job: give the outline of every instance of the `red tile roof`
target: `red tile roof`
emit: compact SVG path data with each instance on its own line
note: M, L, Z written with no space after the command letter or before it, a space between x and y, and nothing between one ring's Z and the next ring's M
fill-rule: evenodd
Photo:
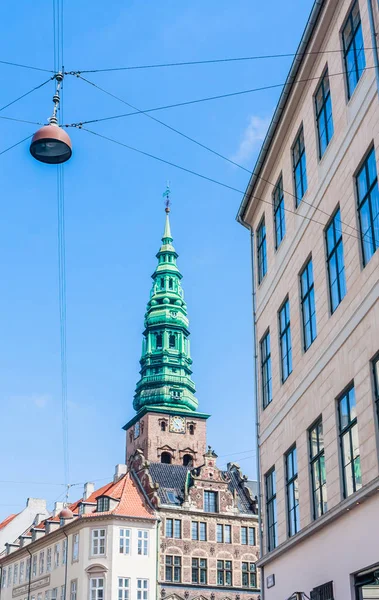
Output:
M19 513L15 514L12 514L10 515L6 518L0 523L0 530L6 527Z

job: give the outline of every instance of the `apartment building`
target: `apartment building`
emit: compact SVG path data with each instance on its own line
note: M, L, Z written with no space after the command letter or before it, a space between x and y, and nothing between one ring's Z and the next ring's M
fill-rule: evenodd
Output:
M379 598L379 441L378 434L379 402L379 218L378 162L379 156L379 81L376 36L379 24L378 3L373 0L318 0L314 5L278 105L238 213L238 220L251 231L253 264L254 307L261 527L261 551L262 599L271 600L309 597L313 600L359 600Z
M0 524L0 557L5 551L5 543L16 538L20 535L33 526L38 524L43 519L48 517L49 515L46 504L46 500L37 498L28 498L24 509L18 513L14 513L7 516Z
M117 465L114 480L95 491L92 483L85 484L83 497L62 510L58 515L50 517L7 544L7 554L0 559L1 578L0 599L39 600L114 600L152 600L156 598L157 548L157 521L154 511L137 482L133 480L124 465Z

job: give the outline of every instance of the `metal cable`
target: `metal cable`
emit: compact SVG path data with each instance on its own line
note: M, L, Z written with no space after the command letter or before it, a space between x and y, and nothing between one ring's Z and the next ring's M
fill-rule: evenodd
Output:
M151 115L145 111L139 109L123 99L108 91L91 81L79 75L80 79L93 86L100 91L138 111L138 113L143 115L158 123L179 135L211 153L248 173L251 175L252 171L222 154L216 151L204 144L162 121ZM324 214L330 218L330 214L322 209L313 205L305 200L301 200L303 204L307 205ZM276 184L258 174L256 176L263 181L275 188ZM355 227L342 221L341 224L346 226L360 234L359 230ZM296 200L296 195L288 190L283 189L283 192L295 198Z

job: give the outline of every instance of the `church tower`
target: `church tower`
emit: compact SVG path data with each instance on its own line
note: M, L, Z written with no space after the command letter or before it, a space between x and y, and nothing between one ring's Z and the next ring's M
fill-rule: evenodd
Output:
M162 239L162 244L157 254L158 264L152 276L153 284L145 315L140 376L136 389L133 404L136 414L124 427L126 431L126 464L137 450L142 450L144 455L149 461L188 466L196 466L202 464L206 448L206 421L209 416L198 412L198 401L195 396L195 385L191 378L192 359L190 354L189 323L183 289L181 285L182 276L177 266L178 255L173 247L169 215L170 209L167 204L165 227Z

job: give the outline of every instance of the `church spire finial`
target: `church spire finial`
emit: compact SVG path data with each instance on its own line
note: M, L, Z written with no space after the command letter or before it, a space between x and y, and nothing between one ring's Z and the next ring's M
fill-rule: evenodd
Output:
M171 203L170 196L171 192L170 187L170 183L168 180L166 184L166 189L162 196L165 198L165 207L166 217L165 228L162 240L164 244L169 244L173 239L171 233L169 217Z

